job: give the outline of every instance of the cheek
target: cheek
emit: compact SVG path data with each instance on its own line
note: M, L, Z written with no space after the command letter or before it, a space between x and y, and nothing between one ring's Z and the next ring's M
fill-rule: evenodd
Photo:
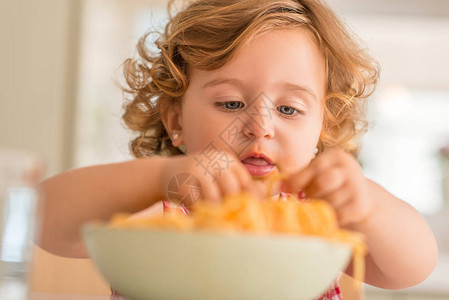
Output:
M186 147L188 153L199 152L207 146L211 142L211 138L208 133L208 132L204 130L204 126L199 126L200 124L191 123L185 126L183 130L184 132L184 143Z
M301 143L297 143L294 148L293 148L285 155L285 159L283 159L283 163L281 166L281 171L287 173L296 172L304 168L308 165L315 156L314 150L316 145L305 145Z
M211 143L218 148L221 146L219 136L223 129L218 119L207 116L207 114L203 113L196 113L198 114L191 115L183 120L183 127L184 141L188 153L199 152L203 150Z
M283 145L288 145L281 150L283 154L282 162L280 166L282 172L295 172L304 168L308 165L315 156L315 150L317 146L319 139L321 131L321 123L317 121L316 123L306 125L307 129L308 130L300 131L297 130L293 136L291 135L287 138L288 142L284 141Z

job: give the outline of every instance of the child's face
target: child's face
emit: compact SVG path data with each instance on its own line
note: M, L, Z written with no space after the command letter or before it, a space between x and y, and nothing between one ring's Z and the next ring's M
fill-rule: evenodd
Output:
M207 151L214 147L234 153L243 162L253 176L263 176L272 172L275 168L284 173L296 171L308 165L312 158L319 139L323 120L322 104L325 93L326 79L325 60L312 36L305 30L274 30L259 37L237 52L233 60L221 68L210 71L191 69L190 84L183 98L180 121L182 128L181 136L188 153ZM244 160L249 156L264 155L269 161L269 165L261 159Z

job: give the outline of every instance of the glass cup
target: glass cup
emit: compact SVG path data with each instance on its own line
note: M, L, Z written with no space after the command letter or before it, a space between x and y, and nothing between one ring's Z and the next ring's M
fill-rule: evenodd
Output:
M32 249L33 241L36 236L36 218L38 210L39 192L38 193L37 185L41 178L43 165L41 159L34 154L28 152L16 150L0 148L0 299L8 299L23 300L27 299L28 287L28 278L32 254Z

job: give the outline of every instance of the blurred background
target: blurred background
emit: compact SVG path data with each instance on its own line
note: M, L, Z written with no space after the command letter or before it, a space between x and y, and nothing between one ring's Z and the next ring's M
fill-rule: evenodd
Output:
M135 46L139 37L148 30L162 30L166 18L166 2L153 0L21 0L17 1L1 1L0 7L0 146L24 149L39 153L46 162L46 177L77 167L132 159L127 144L134 135L123 126L121 119L123 99L115 81L121 78L121 64L125 59L136 55ZM366 287L366 299L449 299L449 75L449 0L382 0L374 1L352 0L327 0L381 65L381 80L375 93L370 99L368 116L371 123L361 151L361 159L366 175L415 207L427 218L437 236L441 254L438 267L427 281L414 288L395 292Z

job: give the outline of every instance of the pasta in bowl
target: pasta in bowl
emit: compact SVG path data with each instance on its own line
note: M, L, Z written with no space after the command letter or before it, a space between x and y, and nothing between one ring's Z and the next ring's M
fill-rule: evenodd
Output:
M140 219L132 219L125 215L117 215L108 224L90 223L84 226L83 235L88 251L96 266L112 287L131 300L158 299L312 299L319 297L345 268L353 254L356 280L363 276L363 257L366 251L361 235L338 228L334 212L328 203L319 200L301 201L292 197L284 201L259 201L246 194L225 198L221 205L202 202L197 204L191 214L183 215L175 212L164 216Z

